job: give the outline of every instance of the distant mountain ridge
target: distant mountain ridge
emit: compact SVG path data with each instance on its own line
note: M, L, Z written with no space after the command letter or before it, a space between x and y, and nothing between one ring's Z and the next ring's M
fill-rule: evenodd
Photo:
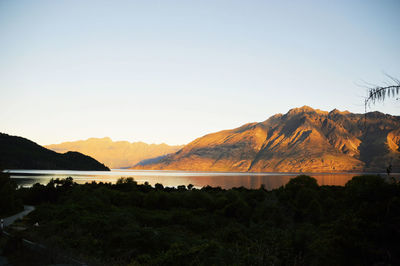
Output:
M302 106L304 107L291 109L288 113L275 115L263 122L246 124L236 129L225 130L203 136L186 145L179 151L153 163L135 166L139 169L154 169L177 170L212 171L269 172L321 172L350 171L384 171L388 165L392 164L394 171L400 171L400 117L374 112L368 113L365 120L365 114L354 114L347 111L342 112L335 109L329 112Z
M67 152L62 154L49 150L25 138L16 136L11 136L0 132L0 167L4 169L30 169L53 170L88 170L109 171L109 168L89 156L76 152Z
M82 140L62 143L58 144L46 145L45 147L54 151L58 152L77 151L90 156L112 168L126 168L134 166L141 161L166 155L177 151L184 146L172 146L165 144L147 144L143 142L114 141L113 141L108 137L103 138L90 138L86 140Z

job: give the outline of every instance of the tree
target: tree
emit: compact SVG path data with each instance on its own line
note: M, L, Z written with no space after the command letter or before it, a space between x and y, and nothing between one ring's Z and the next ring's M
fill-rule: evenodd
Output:
M387 77L389 78L390 82L385 84L387 86L375 86L371 88L368 89L368 97L366 97L365 102L365 113L364 120L365 126L366 128L367 118L367 107L369 107L371 103L375 104L376 101L381 101L381 102L385 101L386 98L393 98L399 95L400 91L400 80L386 74ZM391 162L390 162L386 170L388 175L389 176L392 170L392 166ZM400 98L396 98L397 101Z
M386 76L390 79L390 83L386 84L386 86L375 86L371 88L368 89L368 96L365 100L365 112L367 112L367 108L371 103L375 104L376 101L384 101L386 97L391 98L389 97L393 98L398 95L399 95L400 91L400 80L397 79L388 75Z
M11 180L9 175L8 173L4 173L2 169L0 169L0 216L3 216L12 214L22 209L23 209L22 201L21 200L18 196L16 191L17 187L16 183Z

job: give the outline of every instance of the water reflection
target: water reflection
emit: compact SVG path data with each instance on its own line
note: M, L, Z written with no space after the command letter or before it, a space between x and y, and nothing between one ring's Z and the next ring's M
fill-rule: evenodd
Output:
M100 182L109 182L114 183L121 177L132 177L140 184L147 182L154 186L157 182L169 187L175 187L179 185L186 185L193 184L197 189L208 185L214 187L218 186L227 189L234 187L243 187L255 189L259 188L262 184L269 190L280 187L285 184L292 178L301 173L234 173L212 172L197 172L175 171L161 171L113 170L109 172L95 171L79 171L35 170L9 170L11 178L15 180L19 186L29 187L36 183L47 184L51 178L61 178L72 177L74 181L80 184L93 181ZM310 173L309 175L317 179L319 185L337 185L342 186L354 176L361 174L359 173L344 173L326 174Z

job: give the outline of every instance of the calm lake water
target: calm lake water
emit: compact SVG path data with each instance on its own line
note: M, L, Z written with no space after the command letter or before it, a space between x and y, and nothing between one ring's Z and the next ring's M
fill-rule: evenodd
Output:
M161 183L165 186L172 187L193 184L197 189L208 185L215 187L221 187L227 189L234 187L242 187L258 189L263 183L268 190L277 188L287 183L291 179L302 173L243 173L221 172L198 172L176 171L138 170L126 170L116 169L109 172L105 171L80 171L58 170L7 170L10 174L11 178L16 181L19 186L29 187L36 183L47 184L51 178L60 178L72 177L74 181L80 184L93 181L100 182L108 182L115 183L120 177L132 177L140 184L147 182L153 186L157 183ZM308 173L317 180L320 185L338 185L342 186L354 176L362 174L360 173Z

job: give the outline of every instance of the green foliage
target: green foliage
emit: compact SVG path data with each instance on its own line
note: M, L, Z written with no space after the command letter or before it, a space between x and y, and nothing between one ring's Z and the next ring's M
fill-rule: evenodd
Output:
M392 84L385 86L376 86L368 90L368 95L366 99L365 100L365 109L369 106L372 101L373 105L377 101L385 101L385 98L396 97L400 92L400 80L397 79L388 75L387 76L390 80Z
M289 180L289 182L285 185L285 189L294 191L301 188L315 189L319 189L318 188L317 180L316 179L306 175L301 175Z
M16 188L16 184L12 181L7 173L3 173L3 169L0 169L0 217L13 214L23 209L22 201L17 195Z
M114 185L107 183L89 183L77 186L72 180L52 180L47 186L36 184L31 188L18 191L26 202L40 204L30 216L32 221L38 221L41 226L30 230L31 236L42 242L97 260L102 264L115 265L302 265L325 265L400 264L400 233L398 229L400 222L400 185L387 183L379 176L356 176L343 187L331 186L318 186L316 180L308 176L299 176L281 188L271 191L261 188L257 190L238 188L227 190L209 187L198 189L182 186L175 188L165 187L159 184L152 188L149 184L139 185L132 178L121 179Z

